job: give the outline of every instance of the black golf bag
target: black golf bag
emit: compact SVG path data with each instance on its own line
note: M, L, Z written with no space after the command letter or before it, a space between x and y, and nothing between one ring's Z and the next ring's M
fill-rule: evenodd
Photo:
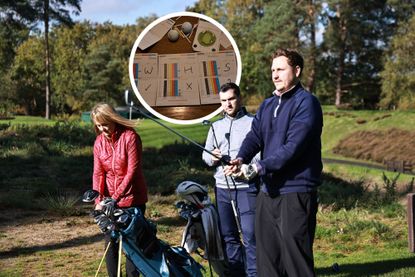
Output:
M207 189L199 184L191 181L184 181L177 186L176 193L188 201L179 201L176 205L179 210L180 216L187 220L187 224L183 232L182 242L181 246L185 248L190 253L196 253L208 260L209 264L213 267L214 271L220 276L229 276L228 265L222 244L222 241L219 229L219 219L216 209L209 199ZM200 254L199 249L203 251L203 254Z

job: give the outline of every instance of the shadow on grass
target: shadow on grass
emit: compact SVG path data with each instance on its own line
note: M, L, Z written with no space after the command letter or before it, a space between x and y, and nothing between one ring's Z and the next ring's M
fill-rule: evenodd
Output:
M415 265L415 256L410 258L405 258L393 260L378 261L359 264L349 264L339 265L339 272L335 272L332 267L319 268L315 270L318 276L322 275L331 276L329 275L354 276L371 276L375 275L386 274L400 269L409 268L413 268Z
M182 219L180 216L177 216L173 217L163 217L156 220L154 221L159 225L164 225L174 227L182 227L186 226L186 220Z
M68 248L71 247L90 244L97 242L104 239L104 236L101 234L97 234L90 236L85 236L76 238L66 241L60 243L56 243L44 245L27 247L15 247L7 251L0 251L0 259L10 258L19 256L24 255L29 255L41 251L48 251Z

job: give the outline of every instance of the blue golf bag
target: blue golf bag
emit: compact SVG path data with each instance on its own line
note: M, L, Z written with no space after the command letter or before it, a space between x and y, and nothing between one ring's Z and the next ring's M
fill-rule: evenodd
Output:
M182 277L191 276L202 277L201 271L202 266L191 257L183 247L172 247L162 240L157 239L155 225L147 221L143 216L140 210L135 208L131 208L124 211L130 219L111 233L112 237L122 239L122 247L125 254L134 264L139 272L146 276L160 276L164 277L173 276Z

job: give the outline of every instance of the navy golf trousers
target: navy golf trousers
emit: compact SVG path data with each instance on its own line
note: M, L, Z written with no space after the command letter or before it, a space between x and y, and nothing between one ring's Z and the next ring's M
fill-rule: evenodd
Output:
M231 275L229 276L256 276L256 255L255 232L255 205L257 190L255 186L244 189L231 190L231 197L235 200L239 213L244 244L244 246L240 239L238 230L233 211L229 197L229 193L227 189L216 188L216 198L217 206L220 222L220 227L222 238L224 242L225 251L228 259Z

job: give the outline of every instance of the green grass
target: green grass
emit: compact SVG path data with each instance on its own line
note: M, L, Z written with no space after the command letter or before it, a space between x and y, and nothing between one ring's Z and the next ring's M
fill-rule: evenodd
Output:
M415 112L413 111L350 111L340 111L332 106L323 106L324 118L324 125L322 137L322 153L325 158L341 157L332 153L332 149L336 146L339 140L358 130L369 130L397 128L408 130L412 130L415 125ZM149 119L143 119L137 129L142 139L144 147L154 147L158 148L176 142L182 142L181 138L165 129ZM162 121L164 124L175 129L196 142L203 143L205 139L209 127L201 124L185 125L177 125ZM36 125L40 125L45 124L50 125L54 125L56 121L48 121L41 117L17 116L12 120L0 120L0 124L5 124L9 123L13 125L19 124ZM362 124L357 123L359 119L366 120L366 123ZM392 115L382 119L374 120L386 115ZM81 123L84 125L93 127L87 123ZM216 120L221 117L217 116L212 121Z
M375 211L370 211L360 208L356 208L351 210L340 210L335 212L328 210L320 210L318 213L318 222L315 243L315 260L318 276L370 276L378 274L385 274L385 276L401 276L402 272L410 274L402 276L412 276L415 272L415 255L408 252L407 243L406 219L403 211L396 212L393 217L386 217L383 210ZM332 269L333 263L338 263L340 267L340 272L336 274Z
M154 122L148 119L142 120L137 128L137 132L138 132L143 142L144 147L151 147L160 148L163 146L171 144L175 142L184 142L184 139L171 132ZM163 122L167 126L177 131L183 135L200 144L204 145L204 143L209 127L201 124L187 125L177 125L169 123Z
M142 139L144 147L151 147L160 148L163 146L171 144L175 142L183 142L184 140L156 123L148 119L142 119L136 129ZM209 126L205 126L201 124L185 125L178 125L163 121L160 121L165 125L176 130L185 136L199 143L203 143L205 141ZM9 124L13 126L24 125L44 125L53 126L59 121L53 120L47 120L41 117L25 116L17 116L11 120L0 120L0 125L5 124ZM90 123L80 122L80 126L89 126L92 130L92 124ZM220 118L221 117L215 117L212 122Z
M381 170L364 168L350 165L324 164L325 177L320 196L321 203L318 218L315 246L315 263L318 276L415 276L415 256L407 251L407 228L404 208L376 192L366 190L367 186L385 188ZM52 191L61 190L80 194L91 186L93 133L91 124L58 123L40 118L18 116L13 120L0 121L0 208L4 211L19 209L36 212L44 208L36 200L46 196ZM158 223L159 237L175 245L179 243L184 222L177 218L177 212L172 204L179 199L173 194L175 186L184 179L192 179L204 184L213 185L212 171L204 166L201 160L201 151L157 124L147 119L142 121L137 130L143 140L143 169L151 194L146 215ZM323 157L346 159L330 152L340 139L357 130L387 129L391 128L412 129L415 124L415 112L355 111L338 111L329 106L323 107L326 114L323 133ZM23 253L13 258L13 262L0 269L0 276L46 275L56 271L71 272L78 276L91 276L97 268L102 248L101 244L95 251L95 256L82 259L73 248L60 250L39 250L33 253ZM201 125L178 125L164 123L203 145L209 127ZM402 191L412 179L411 175L401 174L397 183ZM334 262L340 264L340 272L334 272L331 267ZM387 177L392 180L396 173L386 172ZM10 236L5 229L0 238ZM375 121L386 114L393 115ZM69 261L65 266L61 261ZM73 206L70 200L67 205Z
M20 124L31 125L54 125L56 121L54 120L48 120L42 117L26 116L15 116L14 119L2 120L0 120L0 123L10 123L14 125Z
M323 171L334 175L345 180L354 181L361 180L368 184L382 184L382 173L385 173L388 178L393 178L399 173L376 169L356 166L352 165L336 164L331 164L325 163L324 166ZM407 184L409 184L414 176L412 175L401 173L398 180L399 187L403 189Z

